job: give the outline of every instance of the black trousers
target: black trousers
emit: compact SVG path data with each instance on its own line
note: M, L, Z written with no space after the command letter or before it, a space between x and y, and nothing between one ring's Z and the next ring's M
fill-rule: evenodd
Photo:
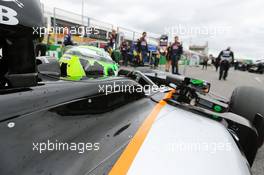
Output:
M207 69L208 65L208 62L206 60L203 64L203 68L201 69Z
M172 74L179 74L179 68L178 64L180 56L176 55L172 56Z
M216 71L217 72L219 68L219 65L215 65Z
M122 51L122 57L124 66L128 66L128 55L126 51Z
M229 69L230 67L230 63L227 61L222 61L220 64L220 72L219 79L220 81L223 77L224 80L227 78Z
M160 59L156 57L155 56L155 61L154 66L157 67L159 66Z

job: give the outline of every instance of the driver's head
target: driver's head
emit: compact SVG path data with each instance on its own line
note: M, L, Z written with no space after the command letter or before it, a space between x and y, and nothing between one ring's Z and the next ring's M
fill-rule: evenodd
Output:
M227 49L229 52L231 49L230 45Z

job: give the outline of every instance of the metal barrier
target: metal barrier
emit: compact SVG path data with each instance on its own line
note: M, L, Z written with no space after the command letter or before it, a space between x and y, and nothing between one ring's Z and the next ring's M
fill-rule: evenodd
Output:
M142 33L138 31L119 26L116 26L116 29L113 24L99 20L94 18L79 14L73 12L58 8L51 8L47 6L43 5L44 13L47 19L47 23L48 27L56 27L56 20L63 20L63 21L75 24L82 26L92 27L97 28L101 30L107 31L107 34L113 30L113 29L117 30L120 34L124 35L124 38L127 39L134 41L141 37ZM148 37L151 41L152 43L155 42L158 44L158 39L160 35L151 33L148 32ZM55 43L57 43L57 36L55 39Z

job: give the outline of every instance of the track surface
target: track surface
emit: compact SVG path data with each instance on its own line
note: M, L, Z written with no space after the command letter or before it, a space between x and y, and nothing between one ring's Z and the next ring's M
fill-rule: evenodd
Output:
M248 73L249 72L234 71L232 67L232 69L230 69L229 76L226 81L219 81L218 78L218 74L213 67L208 67L208 70L203 70L199 67L187 67L185 73L186 76L189 76L195 78L203 79L208 81L211 82L212 87L211 91L215 93L225 97L228 98L231 96L232 92L236 87L243 86L251 86L260 88L264 89L264 75ZM253 173L253 175L264 175L264 145L259 151L255 162L252 169ZM181 69L180 73L181 73L185 72L183 67L179 68ZM163 68L159 68L162 69L163 71Z

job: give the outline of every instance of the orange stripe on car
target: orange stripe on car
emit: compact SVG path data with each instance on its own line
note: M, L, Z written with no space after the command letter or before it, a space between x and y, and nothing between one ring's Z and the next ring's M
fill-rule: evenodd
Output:
M133 137L128 145L115 164L109 174L110 175L126 175L137 154L148 134L160 111L167 103L163 100L156 105L150 114L143 123L136 133L134 137ZM167 93L165 97L165 99L171 98L173 91Z

